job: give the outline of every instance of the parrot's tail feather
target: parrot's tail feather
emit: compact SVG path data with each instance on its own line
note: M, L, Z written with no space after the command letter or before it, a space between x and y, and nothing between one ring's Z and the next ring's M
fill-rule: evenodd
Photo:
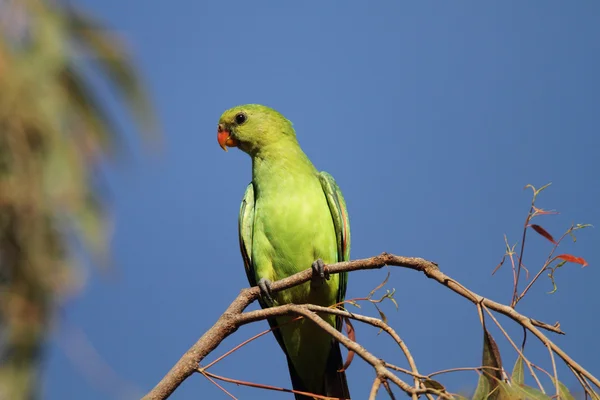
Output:
M340 345L336 340L332 341L332 346L328 360L324 379L325 387L325 393L327 396L336 397L343 399L350 399L350 395L347 383L345 372L337 372L343 368L343 361L340 349Z
M350 399L350 396L345 372L338 372L343 366L343 361L338 341L332 341L332 345L323 381L323 388L321 393L314 393L342 399ZM288 356L288 365L293 388L294 390L306 392L311 392L306 387L297 373L291 361ZM312 397L299 394L295 394L295 400L315 400Z
M294 366L289 357L287 357L289 371L292 383L293 389L299 391L306 392L310 391L307 389L297 373ZM299 394L294 393L295 400L313 400L312 398Z

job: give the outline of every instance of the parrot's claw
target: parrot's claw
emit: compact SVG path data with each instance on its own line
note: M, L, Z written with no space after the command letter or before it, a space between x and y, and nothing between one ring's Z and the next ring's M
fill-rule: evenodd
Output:
M323 280L327 280L331 279L329 274L325 269L325 265L322 259L317 259L317 260L313 262L312 267L311 265L313 275L312 277L312 281L315 282L322 282Z
M260 288L261 296L268 302L272 304L274 302L272 296L271 287L272 283L269 279L263 278L261 278L258 283L258 287Z

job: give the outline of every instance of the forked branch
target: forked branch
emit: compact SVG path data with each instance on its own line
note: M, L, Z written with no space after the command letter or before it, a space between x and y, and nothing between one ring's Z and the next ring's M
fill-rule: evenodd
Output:
M226 338L243 325L277 315L291 314L300 315L311 320L334 337L343 345L357 354L375 368L378 377L383 383L391 381L412 397L424 394L433 393L444 398L447 394L421 385L418 380L420 376L410 353L398 335L384 322L375 318L357 315L344 310L320 307L313 305L287 305L244 313L245 308L258 298L260 293L257 286L242 291L217 321L181 358L151 391L143 398L155 400L168 398L185 379L198 370L200 363L208 355ZM523 315L508 306L493 301L476 294L442 272L435 263L420 258L406 257L383 253L375 257L332 264L326 266L327 271L331 274L361 270L377 269L387 265L401 267L422 272L429 278L434 280L477 305L483 305L487 308L507 316L531 332L565 361L574 372L600 387L600 381L573 360L563 351L546 337L539 328L559 334L565 334L558 325L550 325ZM362 346L346 337L320 318L316 312L334 314L354 319L383 329L398 343L405 355L411 368L410 374L415 380L415 385L411 386L399 378L388 369L384 361L376 358ZM276 292L296 286L310 280L312 276L311 268L272 284L272 291Z

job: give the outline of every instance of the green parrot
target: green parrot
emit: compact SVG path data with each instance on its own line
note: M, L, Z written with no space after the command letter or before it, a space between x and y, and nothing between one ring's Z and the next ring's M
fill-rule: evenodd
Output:
M328 306L344 301L348 273L325 276L323 264L349 260L350 250L350 230L347 209L342 193L331 175L317 170L300 147L291 122L278 112L263 105L251 104L235 107L224 112L219 120L217 137L221 148L238 147L252 158L252 182L248 185L240 208L238 229L241 252L250 286L260 286L261 294L260 303L262 308L289 303L307 303ZM345 399L350 399L345 373L339 371L343 365L339 343L312 322L303 318L292 322L293 315L269 319L269 323L279 344L286 355L293 388L299 391ZM302 285L276 293L270 293L271 282L288 277L311 266L314 278ZM341 330L342 319L325 313L322 317L336 329ZM299 400L312 398L296 394L295 398Z

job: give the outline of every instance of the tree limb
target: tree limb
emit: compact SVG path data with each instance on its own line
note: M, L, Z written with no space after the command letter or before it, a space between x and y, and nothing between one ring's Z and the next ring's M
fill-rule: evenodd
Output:
M576 371L600 387L600 381L571 359L542 333L537 327L559 334L564 334L557 324L553 326L524 316L508 306L487 299L469 290L440 271L435 263L419 258L398 256L386 253L374 257L326 265L326 271L330 274L380 268L387 265L402 267L422 272L429 278L438 282L475 304L482 304L490 309L507 316L529 330L546 345L551 347L560 357L569 362ZM227 337L236 331L240 326L258 319L265 319L276 310L267 309L243 313L247 306L261 295L258 287L243 289L216 322L181 358L161 380L143 399L148 400L167 399L183 381L196 371L201 361L209 354ZM323 321L323 328L348 348L356 351L364 359L375 367L378 376L392 381L408 394L423 394L431 391L411 387L389 371L382 360L376 359L366 360L364 356L370 354L363 347L344 336L316 315L310 308L317 307L310 305L284 305L276 308L289 307L289 311L301 315L314 321ZM274 293L299 285L310 280L313 274L310 268L287 278L274 282L271 289ZM409 352L402 348L408 360L414 375L419 376ZM350 317L352 313L340 310L325 308L324 312L334 313ZM364 322L368 323L368 317L361 316ZM399 337L396 341L402 347L402 342ZM276 312L284 312L280 309Z

